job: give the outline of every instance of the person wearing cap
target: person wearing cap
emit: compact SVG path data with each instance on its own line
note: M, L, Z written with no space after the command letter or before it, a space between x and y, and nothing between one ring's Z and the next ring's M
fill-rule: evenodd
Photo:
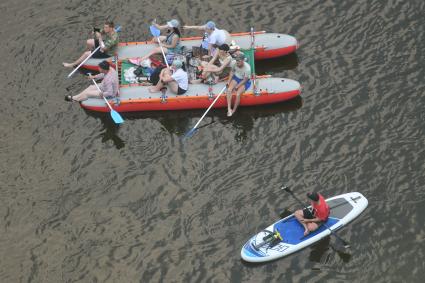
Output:
M251 85L250 76L251 78L251 68L249 64L245 60L245 55L241 52L236 54L235 60L230 63L231 70L229 75L229 79L227 83L227 101L228 109L227 116L229 117L233 115L236 111L238 107L240 102L240 98L241 94L245 92ZM232 100L232 95L233 91L236 91L236 97L234 105L232 110L231 104Z
M170 90L177 95L181 95L185 93L188 89L188 77L187 73L182 68L183 64L181 60L175 59L170 67L171 68L164 68L161 72L159 76L159 80L156 85L149 88L149 91L153 93L161 91L167 84Z
M115 27L113 21L106 21L102 31L98 30L94 30L95 39L87 39L87 46L88 50L83 53L78 59L71 63L62 62L64 67L70 68L78 65L86 59L97 47L101 46L92 56L92 58L101 59L105 59L114 56L115 52L116 52L119 41L118 33L115 31Z
M180 42L181 34L179 28L180 24L178 20L172 19L165 24L167 25L159 25L155 22L151 23L161 31L166 31L166 36L159 36L159 39L163 48L164 54L171 54L171 53L175 54L181 52L182 46ZM147 59L154 54L158 54L162 53L160 45L152 50L146 55L141 58L141 62ZM156 38L153 42L157 42Z
M231 39L230 34L225 30L217 28L215 23L212 21L208 21L205 25L201 26L183 26L184 29L192 29L204 31L207 37L205 39L206 44L207 42L207 46L203 45L204 48L205 46L208 50L208 55L210 56L214 56L216 51L216 48L221 45L225 43L230 45Z
M307 197L311 202L311 208L304 208L303 210L299 210L295 211L294 215L304 228L304 236L308 235L311 232L316 230L322 223L326 222L328 218L330 213L330 209L324 198L321 194L315 192L307 193Z
M211 73L214 77L215 84L220 79L224 79L229 75L230 71L230 65L232 58L229 52L230 48L228 44L223 44L218 47L218 51L209 62L202 61L201 64L203 68L202 76L205 80Z
M99 86L100 92L95 85L91 85L77 95L73 96L69 95L65 96L65 100L70 102L75 101L82 101L86 100L91 97L99 97L103 96L107 98L114 97L118 96L119 87L118 76L116 71L110 65L107 61L103 61L98 65L99 69L99 74L94 76L88 76L88 79L103 79Z

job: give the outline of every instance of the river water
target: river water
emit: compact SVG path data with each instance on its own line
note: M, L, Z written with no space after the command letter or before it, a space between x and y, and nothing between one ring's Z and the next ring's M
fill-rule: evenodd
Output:
M163 1L3 0L0 4L1 69L0 122L0 282L422 282L425 265L425 176L425 102L424 97L425 1L253 1ZM148 22L155 17L161 22L176 17L186 24L203 24L208 18L232 32L254 29L293 34L301 43L296 54L257 64L257 72L299 80L303 87L302 98L277 105L240 109L234 118L228 120L225 110L213 110L204 121L205 126L189 140L182 141L183 134L202 116L202 111L163 112L125 115L126 122L118 129L107 116L85 112L78 105L63 102L64 95L76 93L90 83L79 74L68 80L60 63L78 56L93 25L100 26L106 17L111 17L122 26L121 40L132 41L148 38ZM301 197L310 190L317 190L327 197L357 190L369 199L369 207L359 218L338 233L352 245L348 255L337 253L332 249L335 238L329 238L288 257L262 265L247 264L240 260L240 249L249 237L276 220L280 211L298 209L296 201L278 191L282 184L288 185Z

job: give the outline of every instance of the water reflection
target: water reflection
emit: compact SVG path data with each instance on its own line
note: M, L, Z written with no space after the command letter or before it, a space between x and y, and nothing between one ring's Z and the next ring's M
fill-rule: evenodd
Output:
M286 56L270 59L258 61L256 61L255 69L257 74L260 75L266 74L270 74L287 70L293 70L297 68L299 63L299 58L297 54L298 53L293 53Z
M235 140L242 140L246 139L248 133L253 129L255 120L262 118L289 112L295 111L302 108L303 99L299 96L292 100L270 105L266 105L246 107L239 108L235 116L228 118L225 109L213 109L207 115L212 118L209 122L205 121L199 128L200 132L217 122L224 124L231 123L233 127L238 130L235 136ZM148 119L155 119L171 134L182 136L193 127L197 120L201 117L205 110L185 110L181 111L158 111L121 113L125 120ZM117 134L119 127L112 120L109 113L102 113L85 110L88 115L99 118L102 122L106 131L103 135L102 141L105 142L112 140L118 149L125 146L124 142Z

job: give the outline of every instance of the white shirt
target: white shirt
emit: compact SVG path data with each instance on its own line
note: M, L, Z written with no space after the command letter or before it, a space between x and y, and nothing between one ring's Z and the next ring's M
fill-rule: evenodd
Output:
M188 78L187 71L186 73L183 69L179 68L173 73L171 77L176 81L178 85L181 89L186 90L188 89Z
M213 32L209 35L209 44L214 44L218 46L219 46L225 43L226 39L226 33L222 30L215 28Z
M248 80L251 76L251 69L250 65L246 62L244 62L244 64L242 68L239 68L237 65L236 60L232 60L231 64L230 62L230 67L231 67L233 72L236 77L242 80L245 78L248 78Z

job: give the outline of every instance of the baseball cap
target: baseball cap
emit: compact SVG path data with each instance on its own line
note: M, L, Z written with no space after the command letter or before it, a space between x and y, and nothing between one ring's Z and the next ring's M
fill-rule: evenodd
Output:
M205 25L206 28L212 30L214 30L216 27L215 23L212 21L208 21Z
M238 61L244 61L245 59L245 57L244 53L241 52L239 53L235 56L235 60Z
M181 68L183 64L181 60L177 59L174 59L172 65L176 67L177 68Z

